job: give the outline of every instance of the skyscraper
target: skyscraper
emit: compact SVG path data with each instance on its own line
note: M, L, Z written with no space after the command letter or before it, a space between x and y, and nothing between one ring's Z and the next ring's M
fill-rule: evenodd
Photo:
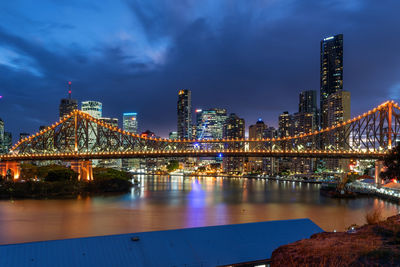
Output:
M224 138L231 139L237 139L237 138L241 139L245 138L245 122L243 118L240 118L232 112L226 120L224 127ZM242 173L244 169L244 157L227 157L223 159L223 168L225 172L235 172ZM243 144L235 143L232 149L243 149Z
M328 120L327 115L328 109L327 104L327 100L330 95L338 91L343 89L343 34L340 34L322 39L321 41L320 60L320 110L321 116L320 120L321 128L328 127Z
M9 151L12 147L12 136L11 132L4 132L3 146L4 152L4 153L8 153Z
M204 110L198 109L196 111L197 133L197 139L220 139L223 137L224 127L227 118L226 109L215 108L211 109Z
M308 90L306 91L302 91L299 95L299 113L316 113L317 109L316 98L316 91L314 90Z
M260 117L256 123L257 124L251 125L249 127L249 138L252 139L260 139L265 138L265 133L268 126L263 122L261 118ZM248 161L247 170L250 172L258 172L265 171L265 158L257 157L249 157ZM250 150L252 150L256 148L257 144L253 142L252 141L249 145Z
M59 117L60 119L69 114L73 111L73 110L78 109L78 103L76 99L72 99L71 96L71 82L68 82L69 88L68 94L68 98L61 99L61 101L59 107Z
M126 132L137 133L138 131L138 126L137 113L135 112L131 112L127 113L123 113L123 130L128 131Z
M192 132L191 134L192 126L192 116L191 95L191 91L189 90L180 90L178 94L177 111L177 118L178 116L177 124L178 139L192 138Z
M279 137L283 137L290 136L291 128L292 114L291 116L287 110L280 115L279 116L279 127L278 131L279 133Z
M350 105L351 99L350 92L342 90L337 91L337 92L330 95L327 100L328 111L327 114L328 122L328 126L332 126L346 121L350 119L351 113L350 115L351 109ZM327 149L333 148L336 150L347 150L349 147L349 138L344 138L347 126L342 129L333 133L328 136L328 140L325 140L324 144ZM349 160L345 159L327 159L326 162L326 169L333 171L348 171Z
M81 104L81 109L82 111L87 113L93 117L99 119L102 117L102 103L97 101L83 101Z
M0 153L4 153L5 149L4 148L4 122L0 117Z

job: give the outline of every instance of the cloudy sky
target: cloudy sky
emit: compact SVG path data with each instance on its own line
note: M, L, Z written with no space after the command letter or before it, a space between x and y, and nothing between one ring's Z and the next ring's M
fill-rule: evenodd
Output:
M319 91L319 49L321 39L337 33L344 33L344 88L352 93L352 115L357 115L389 99L400 100L400 0L251 0L98 0L17 0L0 2L0 96L0 116L5 122L5 128L16 136L21 132L35 133L40 125L49 125L58 119L58 107L60 99L67 96L67 81L72 80L73 95L78 101L95 100L103 102L103 116L120 118L123 112L134 111L139 113L140 131L150 129L163 137L176 129L176 103L178 89L192 89L193 108L222 107L245 118L247 127L261 117L268 125L277 126L277 116L283 111L296 112L299 91L313 89Z

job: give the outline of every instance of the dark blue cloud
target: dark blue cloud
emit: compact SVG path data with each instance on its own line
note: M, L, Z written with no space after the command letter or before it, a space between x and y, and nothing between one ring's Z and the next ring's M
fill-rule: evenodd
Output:
M103 102L104 116L121 117L122 112L138 111L141 130L150 129L164 136L176 128L176 93L181 88L191 88L194 108L223 107L244 117L248 126L261 116L269 124L276 125L278 114L285 110L295 111L300 90L319 89L319 43L322 38L337 33L344 33L344 88L352 92L352 114L357 115L389 98L399 99L399 86L400 54L398 50L400 32L398 12L400 5L399 1L389 0L383 5L375 1L316 0L254 1L170 1L166 0L140 1L102 1L94 5L89 1L43 1L39 4L29 1L0 3L0 15L2 22L0 32L0 94L4 95L0 105L0 116L5 122L6 128L14 133L36 131L41 123L49 124L57 119L59 99L67 95L66 81L73 80L73 96L80 101L91 99Z

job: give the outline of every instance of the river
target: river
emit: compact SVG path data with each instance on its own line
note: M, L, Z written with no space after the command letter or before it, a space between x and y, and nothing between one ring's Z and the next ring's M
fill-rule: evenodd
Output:
M381 208L384 217L397 214L400 209L398 204L372 197L362 197L354 199L334 199L319 195L319 185L315 184L271 181L258 179L195 177L139 176L141 182L140 186L133 188L130 193L120 195L88 197L76 199L32 200L0 200L0 244L15 243L103 235L205 226L301 218L309 218L326 231L343 230L352 224L364 225L366 212L375 207Z

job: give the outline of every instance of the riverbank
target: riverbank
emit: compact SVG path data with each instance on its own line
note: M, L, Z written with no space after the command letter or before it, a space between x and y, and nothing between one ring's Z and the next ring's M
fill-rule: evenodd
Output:
M346 184L346 189L352 192L362 195L375 196L392 201L396 202L400 201L400 190L386 187L383 186L379 187L377 185L373 184L369 184L358 181L356 181L347 185Z
M272 253L271 262L271 266L398 266L400 262L400 215L390 217L385 221L367 225L344 232L325 232L312 235L310 239L305 239L286 245L280 247Z
M272 180L276 181L295 182L309 183L316 184L326 183L333 182L327 179L318 179L320 180L312 179L297 178L293 176L291 176L273 177L261 175L243 175L221 174L222 173L214 174L192 174L174 173L170 173L172 174L168 174L168 176L173 176L194 177L215 177L230 178L239 179L243 178L250 179L257 179ZM162 175L163 177L163 174L150 174L153 175Z
M51 181L53 182L45 181L0 181L0 199L38 199L61 198L76 198L77 196L94 195L100 195L110 193L127 193L135 185L131 181L117 178L113 178L111 179L105 179L90 181Z

